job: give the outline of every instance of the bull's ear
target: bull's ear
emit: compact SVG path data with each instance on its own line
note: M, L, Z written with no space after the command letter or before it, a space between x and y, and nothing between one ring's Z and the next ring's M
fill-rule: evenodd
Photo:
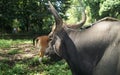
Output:
M57 40L56 40L54 45L53 46L55 53L59 56L61 56L60 50L62 50L60 48L62 43L61 39L57 36L56 37Z
M61 45L61 40L57 35L56 37L57 39L55 43L56 50L59 50Z
M50 8L49 8L55 19L55 26L54 31L57 31L62 27L63 23L62 19L56 10L53 6L50 1L48 1L49 5Z

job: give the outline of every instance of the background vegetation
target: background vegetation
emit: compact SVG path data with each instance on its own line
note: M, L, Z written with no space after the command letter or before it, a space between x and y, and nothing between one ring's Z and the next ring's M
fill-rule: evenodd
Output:
M3 32L12 33L13 29L13 28L17 28L18 31L25 32L34 32L39 33L37 32L41 33L39 34L48 33L49 30L50 32L49 26L53 24L52 23L53 19L52 19L51 15L48 10L48 3L47 5L48 0L0 0L0 28L1 32ZM65 11L61 13L65 13L66 9L67 9L69 4L70 4L70 1L68 0L62 1L58 1L54 0L52 1L55 6L56 7L58 11ZM56 6L59 4L61 6Z
M32 43L31 38L32 40L34 36L39 35L47 34L49 33L51 29L51 25L53 25L54 21L54 19L48 9L48 0L0 0L0 38L3 38L1 39L0 40L0 75L57 75L71 75L70 69L69 68L67 64L64 60L62 60L58 62L52 62L46 59L44 59L43 63L40 64L38 61L38 57L36 53L37 53L33 46L32 47ZM80 21L81 17L81 12L85 9L87 16L87 21L85 25L88 25L104 17L109 16L119 19L120 19L120 0L50 0L57 10L64 20L66 22L70 24L71 23L76 23ZM32 56L24 57L22 56L26 55L29 54ZM15 57L18 56L20 57ZM15 28L15 32L14 30Z
M50 16L52 15L48 10L48 5L47 1L49 0L0 0L0 32L2 33L6 32L7 33L12 33L14 28L16 28L18 32L30 32L31 34L34 33L45 34L49 32L50 31L50 27L53 23L53 17ZM120 1L118 0L83 0L51 0L52 3L55 7L59 13L63 18L63 19L69 23L73 22L74 23L80 21L81 13L79 13L83 10L81 9L85 9L87 13L88 21L88 23L90 23L102 18L108 16L114 17L119 19L120 17Z

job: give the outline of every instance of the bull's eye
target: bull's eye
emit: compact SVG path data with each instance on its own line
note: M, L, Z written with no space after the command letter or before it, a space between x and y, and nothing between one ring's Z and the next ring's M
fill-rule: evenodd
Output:
M49 35L49 40L50 42L53 38L53 36L51 35Z
M52 39L53 38L49 38L49 43Z

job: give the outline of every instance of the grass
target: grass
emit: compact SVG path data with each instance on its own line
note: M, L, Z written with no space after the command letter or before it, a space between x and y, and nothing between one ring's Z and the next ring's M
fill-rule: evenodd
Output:
M12 40L6 40L2 39L1 41L0 39L0 48L9 48L11 46L12 42Z
M0 48L9 48L13 45L25 43L31 43L31 41L29 40L21 40L17 39L19 40L15 40L9 39L10 40L0 39Z
M11 49L13 50L9 50L8 53L10 55L12 55L17 54L23 52L21 50L17 49Z
M55 74L60 75L71 75L71 73L68 66L64 61L64 60L51 64L47 64L41 63L41 64L34 58L32 58L32 59L20 61L14 62L15 61L11 61L5 60L7 61L0 62L0 75L57 75Z
M39 63L38 58L38 56L37 55L29 58L30 57L26 57L22 59L9 59L11 55L13 57L18 54L24 54L25 52L26 46L22 48L23 47L18 47L22 45L20 44L32 44L32 41L30 40L14 40L10 39L10 40L1 39L0 42L0 75L72 75L67 63L63 60L57 62L53 62L48 60L45 58L44 57L43 63ZM31 46L29 47L28 47L30 51L29 53L33 52L34 51L32 46ZM1 58L2 57L4 58Z

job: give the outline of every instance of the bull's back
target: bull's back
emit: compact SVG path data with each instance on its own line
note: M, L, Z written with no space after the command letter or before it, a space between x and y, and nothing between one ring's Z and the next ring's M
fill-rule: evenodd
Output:
M70 38L74 41L74 45L75 44L77 49L80 54L84 54L84 57L82 58L88 58L84 60L87 61L88 61L87 59L91 60L92 61L93 69L93 75L120 75L120 57L119 59L120 55L120 22L116 21L110 22L103 21L105 22L101 22L95 25L88 29L87 29L83 32L76 32L76 34L71 33ZM87 57L85 56L86 54L87 56Z

